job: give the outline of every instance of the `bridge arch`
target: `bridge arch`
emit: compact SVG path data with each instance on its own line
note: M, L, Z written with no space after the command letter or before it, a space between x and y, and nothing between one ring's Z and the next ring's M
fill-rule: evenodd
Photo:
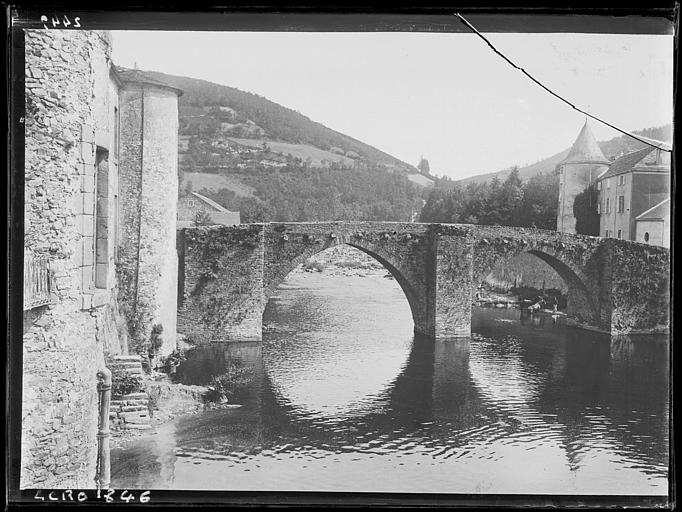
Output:
M264 284L264 302L267 303L276 290L285 280L292 271L315 255L340 245L347 245L366 254L382 265L393 277L399 285L410 307L416 332L421 332L425 330L426 312L423 299L425 294L420 292L420 283L414 279L414 269L405 268L404 264L396 260L395 252L371 241L358 239L349 240L347 236L333 239L325 244L317 244L303 249L301 253L291 260L287 260L285 265L281 266L270 276L266 280Z
M524 253L536 257L545 263L560 277L567 287L567 314L573 319L583 324L594 325L599 316L598 299L598 291L585 273L584 265L581 265L582 255L578 255L563 243L555 245L527 246L525 244L505 250L492 251L496 258L482 258L483 262L475 266L474 277L474 283L481 282L498 265L503 264Z

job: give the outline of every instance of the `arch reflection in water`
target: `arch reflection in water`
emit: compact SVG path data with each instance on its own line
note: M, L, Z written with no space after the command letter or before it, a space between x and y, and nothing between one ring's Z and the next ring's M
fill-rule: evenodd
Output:
M239 359L253 368L254 382L242 408L210 411L178 420L175 426L174 486L178 488L449 492L515 492L663 494L667 491L667 340L614 339L552 323L542 328L524 325L517 310L476 310L472 338L446 343L407 337L400 327L406 307L403 296L379 293L383 278L345 278L348 287L315 274L288 283L268 310L270 328L262 347L231 344L200 349L212 362ZM327 402L332 389L340 389L331 406ZM383 361L393 374L378 371ZM382 313L368 310L372 300ZM329 388L320 386L328 374ZM410 328L409 310L404 323Z

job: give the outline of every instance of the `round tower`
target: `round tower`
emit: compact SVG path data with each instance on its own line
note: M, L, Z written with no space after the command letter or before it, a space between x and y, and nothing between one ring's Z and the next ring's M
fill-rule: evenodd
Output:
M129 321L131 351L141 353L151 345L161 342L160 346L153 347L156 354L167 355L176 347L177 270L178 266L176 247L176 224L178 189L177 165L178 129L178 98L182 91L158 81L140 70L120 70L118 74L123 84L120 93L120 122L121 130L119 183L122 221L121 250L117 269L119 277L119 303Z
M557 231L576 234L576 221L573 210L574 201L576 196L585 190L610 163L604 155L592 133L586 120L584 125L568 154L557 166L560 178L559 195L559 202L557 212Z

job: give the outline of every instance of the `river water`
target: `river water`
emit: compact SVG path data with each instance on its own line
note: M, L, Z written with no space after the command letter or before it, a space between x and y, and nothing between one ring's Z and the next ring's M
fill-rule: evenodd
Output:
M616 338L567 327L547 316L541 321L524 318L517 309L474 309L471 338L439 343L414 336L409 306L397 283L379 274L349 277L312 273L293 273L270 301L264 316L264 343L226 344L193 349L176 376L186 383L205 384L235 362L248 370L249 381L238 397L241 407L215 409L181 417L119 450L112 450L112 486L119 488L164 489L364 491L386 492L667 495L668 486L668 341L666 337Z

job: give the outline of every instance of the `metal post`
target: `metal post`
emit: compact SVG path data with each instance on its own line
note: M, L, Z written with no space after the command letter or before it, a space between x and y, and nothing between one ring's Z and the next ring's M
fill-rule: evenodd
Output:
M97 386L99 398L99 415L97 439L98 439L98 447L97 468L96 481L98 489L105 489L109 488L110 482L110 456L109 441L110 437L109 422L110 399L111 395L112 373L108 368L104 367L97 372L98 385Z

